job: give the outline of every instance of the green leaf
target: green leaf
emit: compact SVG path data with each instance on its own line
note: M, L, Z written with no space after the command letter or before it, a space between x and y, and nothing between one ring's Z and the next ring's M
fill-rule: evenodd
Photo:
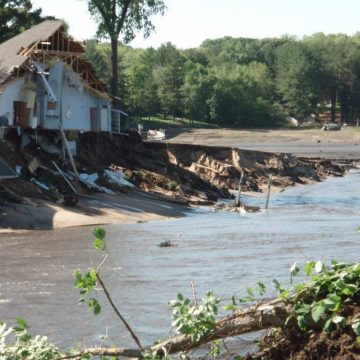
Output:
M305 284L303 283L299 283L294 285L293 284L293 289L297 292L298 292L304 289L305 288Z
M360 263L358 263L353 266L353 270L356 274L360 275Z
M96 227L93 231L93 234L95 238L98 238L103 240L105 237L106 233L104 229L100 227Z
M23 330L28 328L28 326L26 322L23 318L18 317L17 319L16 317L17 328L19 328L23 329Z
M98 250L102 250L101 251L105 250L105 240L100 238L96 238L93 242L93 247Z
M90 270L89 275L91 280L95 282L96 282L97 276L96 271L94 268Z
M357 287L353 285L350 285L346 286L343 290L342 288L342 293L347 296L351 296L352 295L357 291Z
M248 287L247 287L246 291L247 293L250 297L254 297L254 292L252 288Z
M326 307L324 306L322 302L316 304L312 307L311 314L312 317L315 322L319 322L323 313L326 311Z
M263 282L259 281L257 283L257 290L260 296L263 296L266 292L266 286Z
M322 303L326 309L332 311L332 312L336 312L339 310L342 301L340 297L335 294L332 294L330 295L322 301Z
M296 303L295 306L297 314L304 315L310 313L311 307L309 304L301 303Z
M94 298L90 298L89 301L88 305L90 309L92 309L95 315L98 315L101 311L101 307L97 300Z
M313 269L315 265L315 262L313 261L308 261L304 266L304 272L306 276L310 276L312 273Z
M288 291L283 288L281 284L277 279L273 279L273 282L272 280L275 289L279 294L280 298L282 298L284 299L288 297Z
M331 318L329 319L325 322L324 329L325 331L330 332L332 329L333 319Z
M306 330L307 326L305 319L305 317L300 315L301 316L297 316L297 322L300 329L304 331Z
M288 298L289 294L289 292L288 291L284 291L279 294L280 298L284 299Z
M187 306L191 304L191 300L188 298L187 297L184 301L184 305Z
M229 305L224 306L223 309L229 311L235 311L237 307L237 302L235 296L232 296L231 300L231 304Z

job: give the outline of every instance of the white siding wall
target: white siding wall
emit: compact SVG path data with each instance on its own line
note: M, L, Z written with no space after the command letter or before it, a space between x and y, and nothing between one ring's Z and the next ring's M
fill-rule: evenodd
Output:
M23 93L23 87L25 82L25 78L22 78L7 82L0 96L0 116L6 116L9 120L9 126L13 125L13 118L14 114L13 105L14 101L24 101L22 97Z
M64 83L62 97L62 113L63 129L73 129L89 131L91 130L90 117L90 108L93 107L98 108L98 101L96 97L87 91L89 90L83 89L80 91L76 88L70 87Z
M44 96L44 102L39 103L45 114L45 119L43 123L44 128L51 129L58 129L58 122L61 117L62 119L63 128L67 130L76 130L91 131L90 108L97 108L97 124L99 130L105 131L109 131L108 122L109 116L109 112L108 108L103 108L103 104L108 105L108 101L98 98L84 87L82 81L78 79L76 75L61 62L58 62L51 67L48 81L57 98L58 102L56 110L48 110L47 106L49 99L47 95ZM6 116L9 120L9 125L13 125L13 105L14 101L26 101L23 97L23 86L26 78L22 78L6 83L0 95L0 116Z
M101 109L100 117L101 119L100 126L100 130L103 131L107 132L111 130L110 127L110 118L109 114L110 114L109 110L109 106L105 107L102 106Z
M76 130L91 131L90 115L90 107L96 107L98 110L98 100L94 95L84 88L82 83L73 72L61 63L57 63L50 69L49 83L51 86L58 99L57 111L48 112L46 118L45 127L49 129L58 129L58 119L62 117L62 125L65 130Z

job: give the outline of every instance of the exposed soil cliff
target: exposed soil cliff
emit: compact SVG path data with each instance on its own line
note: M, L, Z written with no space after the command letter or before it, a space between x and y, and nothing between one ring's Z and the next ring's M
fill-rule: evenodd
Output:
M138 186L142 189L184 199L191 203L202 204L214 202L220 198L227 198L231 196L229 190L237 190L241 171L245 176L243 190L261 192L268 181L269 173L273 178L273 185L281 188L298 183L306 183L312 181L318 181L330 175L341 176L345 170L329 160L297 158L287 154L277 154L231 148L196 145L157 143L142 143L137 134L133 133L128 136L112 136L108 134L101 134L87 133L79 136L78 143L78 160L90 167L94 164L103 165L117 164L125 168L127 176Z
M127 179L143 190L183 202L202 205L215 203L219 198L231 198L231 190L237 190L241 172L244 173L243 191L262 192L271 173L274 185L281 188L298 183L302 184L312 181L318 181L330 175L341 176L345 167L340 167L330 160L297 158L287 154L277 154L231 148L183 144L151 143L143 142L137 133L130 133L126 135L113 135L105 133L70 134L77 141L77 155L75 159L79 172L100 174L96 184L108 187L115 192L129 191L109 183L103 175L105 169L112 165L116 165L123 170ZM52 155L44 152L34 139L23 148L19 147L20 142L13 133L0 144L0 154L13 167L20 164L23 168L20 179L2 181L2 186L16 195L46 199L50 201L56 201L70 191L69 186L59 174L54 173L53 159L63 168L71 170L70 164L62 161L57 154ZM53 132L45 132L40 135L54 143L57 138ZM48 186L47 190L27 181L34 178ZM35 158L38 165L34 173L29 173L28 166ZM80 186L79 190L88 192Z

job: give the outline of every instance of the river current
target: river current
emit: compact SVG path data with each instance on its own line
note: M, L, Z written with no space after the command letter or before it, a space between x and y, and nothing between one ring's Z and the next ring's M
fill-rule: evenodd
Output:
M360 249L360 234L356 232L360 222L360 171L353 171L343 178L330 178L323 182L305 186L296 186L271 197L269 210L253 214L238 214L212 211L208 209L195 210L185 218L137 224L106 226L110 257L102 270L102 275L118 307L145 345L169 335L171 311L167 304L180 292L192 297L191 283L194 283L199 298L212 288L220 298L228 299L235 293L240 296L244 293L246 286L260 280L268 284L275 278L289 284L289 267L296 261L303 263L309 259L328 261L332 258L349 261L359 261ZM87 270L90 265L99 263L101 256L91 248L91 228L74 228L52 231L34 232L30 235L9 235L0 237L0 320L13 324L16 317L21 316L31 325L31 332L46 334L61 347L68 347L79 341L88 346L99 344L101 335L108 335L104 343L134 347L125 330L115 317L100 292L99 299L103 306L103 312L95 318L84 305L78 305L79 295L73 285L73 274L76 269ZM247 202L263 206L264 198L247 198ZM173 247L160 248L158 244L168 240L177 245ZM247 338L242 338L244 345Z

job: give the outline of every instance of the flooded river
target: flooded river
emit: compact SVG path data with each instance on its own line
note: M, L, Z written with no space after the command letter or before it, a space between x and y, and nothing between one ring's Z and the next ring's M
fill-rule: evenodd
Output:
M351 261L359 260L360 250L360 234L355 232L360 223L360 172L356 171L343 178L331 178L321 183L291 188L271 198L269 210L254 214L215 213L208 209L196 210L187 217L176 220L106 227L111 256L103 269L103 277L120 309L146 345L157 339L166 337L170 328L170 311L167 304L179 291L191 297L191 281L195 284L199 297L211 288L221 297L228 298L234 293L243 294L244 287L260 279L269 284L274 277L288 283L288 269L294 261L304 262L308 259L321 259L325 261L333 258ZM0 320L12 324L17 316L23 316L32 326L32 333L45 333L60 346L70 346L77 340L89 345L99 344L100 334L109 334L108 343L133 346L124 329L118 322L100 294L100 299L104 304L103 313L96 317L89 313L85 306L77 304L78 294L73 287L73 272L78 268L85 270L92 263L97 264L101 257L91 249L91 228L78 228L58 231L35 232L30 236L8 236L0 238ZM161 249L158 244L168 239L178 246ZM248 200L254 203L265 203L262 198Z

